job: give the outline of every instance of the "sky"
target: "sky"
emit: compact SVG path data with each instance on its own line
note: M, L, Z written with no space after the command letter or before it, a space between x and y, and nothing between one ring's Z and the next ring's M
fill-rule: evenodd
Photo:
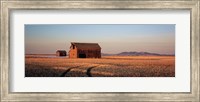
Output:
M122 52L129 52L134 51L143 52L147 52L163 54L175 54L175 24L25 24L25 54L54 54L58 50L66 50L68 53L71 42L95 43L98 43L102 49L102 53L114 54Z

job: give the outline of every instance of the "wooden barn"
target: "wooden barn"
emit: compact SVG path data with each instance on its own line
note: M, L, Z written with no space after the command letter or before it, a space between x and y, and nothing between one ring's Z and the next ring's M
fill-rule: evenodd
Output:
M101 58L101 48L98 43L83 43L71 42L71 44L69 52L69 58Z
M56 52L56 56L66 56L67 54L68 53L64 50L57 50Z

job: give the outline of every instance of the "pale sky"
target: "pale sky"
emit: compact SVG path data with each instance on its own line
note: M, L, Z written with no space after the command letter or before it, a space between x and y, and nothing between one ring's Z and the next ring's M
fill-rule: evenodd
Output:
M69 51L70 43L71 42L97 43L102 47L102 53L107 53L114 54L122 52L139 51L145 52L149 52L163 54L175 54L175 24L25 24L25 54L55 54L56 50L60 49L63 50Z

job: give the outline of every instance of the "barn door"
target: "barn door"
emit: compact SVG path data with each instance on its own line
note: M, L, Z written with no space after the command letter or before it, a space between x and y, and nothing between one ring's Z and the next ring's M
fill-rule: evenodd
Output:
M79 54L79 58L86 58L86 54Z

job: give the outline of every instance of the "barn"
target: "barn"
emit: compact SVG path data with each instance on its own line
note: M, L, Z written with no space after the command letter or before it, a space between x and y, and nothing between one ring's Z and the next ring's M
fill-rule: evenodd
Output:
M85 43L71 42L71 44L69 52L69 58L101 58L101 48L98 43Z
M67 54L68 53L64 50L57 50L56 52L56 56L66 56Z

